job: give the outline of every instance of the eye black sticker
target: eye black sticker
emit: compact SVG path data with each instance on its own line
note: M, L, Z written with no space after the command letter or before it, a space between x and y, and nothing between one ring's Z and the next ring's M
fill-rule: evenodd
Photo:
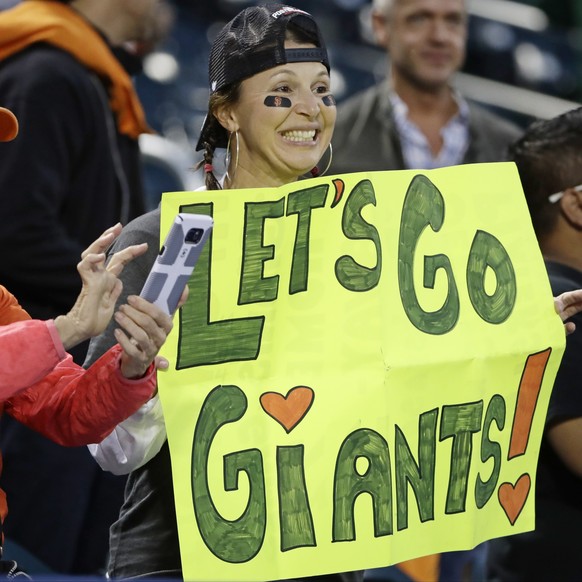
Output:
M336 101L333 95L327 95L322 98L322 102L325 103L323 104L329 107L334 106L336 105Z
M283 107L290 108L292 105L290 98L279 96L267 96L264 101L264 104L269 107Z

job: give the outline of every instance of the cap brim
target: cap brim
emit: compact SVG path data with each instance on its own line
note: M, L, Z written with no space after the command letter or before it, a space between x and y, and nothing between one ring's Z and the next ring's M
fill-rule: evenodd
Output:
M0 141L9 141L13 139L17 136L18 132L18 121L15 115L8 109L0 107Z

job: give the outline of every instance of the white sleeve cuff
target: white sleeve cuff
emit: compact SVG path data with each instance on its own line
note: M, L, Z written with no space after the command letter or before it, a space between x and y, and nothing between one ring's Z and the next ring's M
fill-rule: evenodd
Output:
M120 423L116 427L101 443L87 445L90 452L102 469L117 475L127 474L144 465L158 453L166 439L166 432L161 402L157 394L142 406L132 415Z

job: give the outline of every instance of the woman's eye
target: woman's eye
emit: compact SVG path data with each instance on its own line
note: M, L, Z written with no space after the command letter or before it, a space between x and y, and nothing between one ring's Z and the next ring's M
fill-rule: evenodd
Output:
M276 93L277 92L282 92L287 93L291 91L290 87L287 85L281 85L275 88Z
M315 88L315 92L318 94L325 94L329 92L330 90L328 86L326 85L320 85Z

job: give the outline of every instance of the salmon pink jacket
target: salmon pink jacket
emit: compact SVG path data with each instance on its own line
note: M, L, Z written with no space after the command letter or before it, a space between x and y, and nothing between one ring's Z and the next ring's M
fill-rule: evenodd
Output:
M67 446L80 446L101 441L120 422L129 416L150 398L156 387L155 366L151 365L144 377L134 380L123 377L120 368L121 348L116 344L87 370L74 363L71 356L66 353L53 322L32 320L12 295L0 285L0 409L27 426L59 444ZM8 510L4 492L0 490L0 518L2 522ZM0 472L2 467L0 456Z

